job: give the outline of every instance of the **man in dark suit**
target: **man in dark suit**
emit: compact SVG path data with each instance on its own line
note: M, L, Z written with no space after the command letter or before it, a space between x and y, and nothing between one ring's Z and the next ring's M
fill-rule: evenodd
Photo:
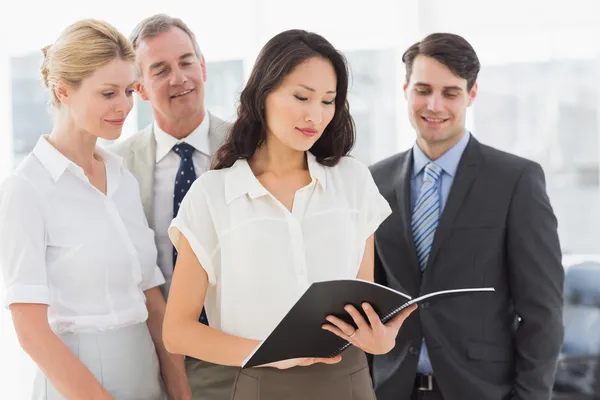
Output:
M562 314L564 273L555 217L546 193L544 172L539 164L480 144L465 128L465 113L476 97L480 63L471 45L461 37L453 34L432 34L409 48L403 56L407 71L404 88L411 121L417 133L416 144L412 149L379 162L370 169L380 190L392 207L393 213L375 233L376 258L375 267L376 281L414 296L447 289L494 287L496 292L477 293L425 303L406 321L398 336L396 347L390 354L372 359L372 374L378 400L421 399L467 400L499 400L504 399L549 400L563 335Z

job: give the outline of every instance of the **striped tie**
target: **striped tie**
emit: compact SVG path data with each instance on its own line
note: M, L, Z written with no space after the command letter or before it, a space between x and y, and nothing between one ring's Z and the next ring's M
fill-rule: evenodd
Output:
M419 264L422 272L425 269L432 246L435 233L438 223L440 215L440 196L438 188L436 184L442 172L442 168L435 164L430 162L425 167L423 184L421 188L419 196L414 207L412 222L412 231Z

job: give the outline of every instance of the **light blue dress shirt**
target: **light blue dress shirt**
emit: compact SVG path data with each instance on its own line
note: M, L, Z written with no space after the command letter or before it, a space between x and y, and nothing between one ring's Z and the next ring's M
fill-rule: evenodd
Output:
M433 162L443 169L440 179L436 183L436 189L440 197L440 203L441 209L440 216L442 215L459 163L470 138L470 134L467 130L458 142L449 150L439 158ZM411 216L423 183L425 166L432 161L416 144L413 147L413 165L411 181ZM425 374L432 374L433 371L426 347L422 344L417 370L418 373Z

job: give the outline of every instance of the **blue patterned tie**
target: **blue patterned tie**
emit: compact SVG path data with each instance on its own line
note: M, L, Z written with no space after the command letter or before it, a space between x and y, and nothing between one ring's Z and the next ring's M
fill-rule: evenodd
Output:
M439 220L440 214L440 193L438 189L437 181L441 174L442 168L435 164L430 162L425 167L423 184L421 188L419 196L414 207L412 219L412 229L414 242L421 271L425 269L432 246L434 237Z
M189 144L183 142L177 144L173 147L173 151L180 156L181 159L175 180L174 192L173 213L174 218L177 216L181 203L197 176L195 170L192 156L195 149ZM200 321L208 326L208 322L204 308L201 314ZM175 248L173 248L173 266L175 266L177 258L177 252Z
M433 242L434 237L439 220L441 207L440 200L440 194L437 183L443 169L430 161L425 167L423 184L414 207L412 218L412 229L414 242L421 273L425 270ZM431 374L433 370L424 340L423 339L421 347L417 369L418 373Z

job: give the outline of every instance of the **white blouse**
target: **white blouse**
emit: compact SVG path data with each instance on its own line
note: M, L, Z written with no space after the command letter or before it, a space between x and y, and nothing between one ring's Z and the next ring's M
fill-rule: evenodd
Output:
M97 147L97 152L106 162L107 196L90 184L82 169L57 150L42 136L33 151L0 187L0 270L2 274L6 306L15 303L37 303L49 305L48 314L50 324L55 333L102 331L146 321L148 315L143 291L165 283L156 262L157 254L153 232L148 226L143 211L137 182L118 157Z
M367 167L353 158L344 157L336 167L326 167L318 163L309 151L307 157L311 183L296 192L291 213L262 186L245 160L238 160L231 168L208 171L193 183L168 231L169 235L175 246L179 246L179 233L184 235L207 273L209 281L205 304L209 325L226 333L263 341L313 282L338 279L356 279L367 239L391 212L390 206L379 192Z

